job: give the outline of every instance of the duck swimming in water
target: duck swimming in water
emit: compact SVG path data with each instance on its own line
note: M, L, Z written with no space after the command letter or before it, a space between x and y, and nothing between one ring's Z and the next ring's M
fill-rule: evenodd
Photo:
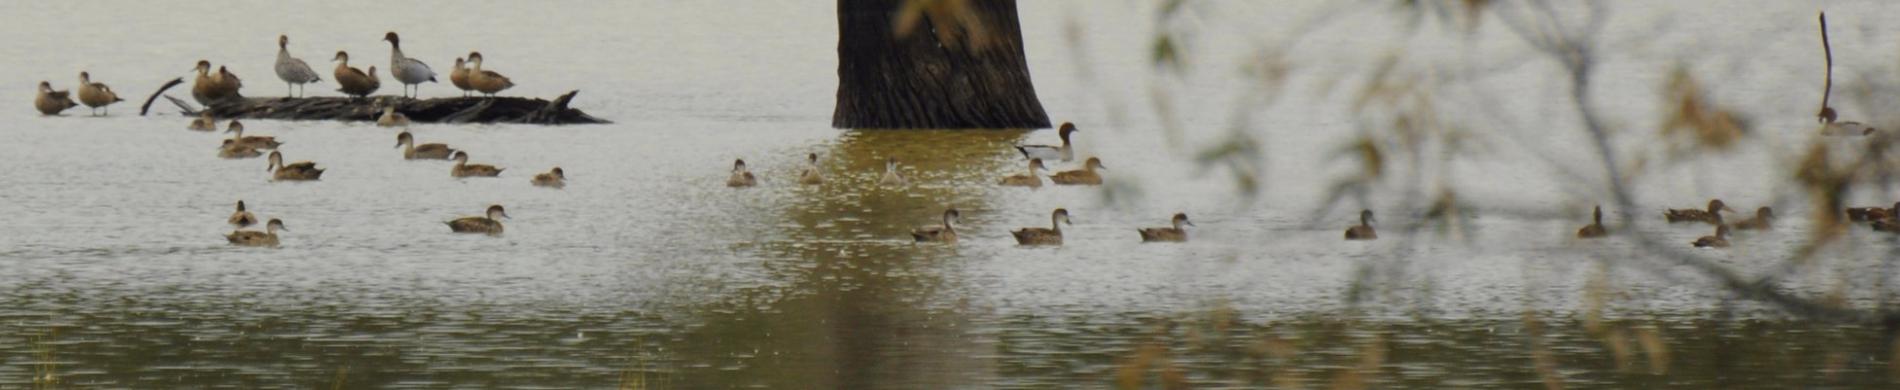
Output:
M734 163L726 185L733 188L750 187L755 186L757 182L756 178L747 168L745 162L741 159L737 159Z
M1012 186L1037 188L1042 185L1042 181L1038 171L1046 168L1041 158L1032 158L1029 162L1029 170L1027 174L1012 175L1004 178L998 183L1003 186Z
M188 126L188 130L201 131L215 131L216 129L215 119L209 109L200 112L200 116L192 120L192 121Z
M244 128L242 123L236 120L233 120L228 123L226 133L234 133L232 139L242 145L257 149L275 149L283 144L277 141L271 136L243 136Z
M1059 246L1063 244L1063 236L1060 227L1063 223L1073 224L1066 209L1058 208L1051 213L1052 227L1047 229L1042 228L1028 227L1013 231L1012 234L1020 245L1038 245Z
M1188 239L1184 226L1194 226L1185 213L1176 213L1171 220L1171 227L1140 228L1138 230L1143 242L1186 242Z
M886 169L879 181L879 185L892 186L900 186L907 185L907 180L899 174L897 166L898 162L895 157L887 157Z
M1711 199L1706 210L1692 209L1669 209L1664 214L1666 221L1670 223L1687 222L1701 222L1719 225L1724 223L1720 211L1735 211L1723 203L1720 199Z
M1755 217L1736 222L1734 228L1740 230L1770 230L1772 220L1774 217L1772 208L1765 206L1758 209Z
M245 203L240 199L236 204L236 210L227 220L228 224L234 225L241 228L249 226L257 223L257 218L251 213L246 210Z
M911 234L915 242L934 242L955 243L958 238L954 225L960 220L960 213L954 208L947 208L942 215L941 225L920 227L912 230Z
M1096 171L1099 169L1106 170L1099 158L1093 157L1089 157L1085 162L1083 169L1060 172L1050 177L1052 182L1059 185L1100 185L1103 181L1102 176Z
M453 157L456 162L451 171L451 176L459 178L464 177L498 177L499 173L505 169L490 165L480 164L467 164L468 154L464 151L455 151Z
M1730 242L1726 238L1729 232L1729 227L1726 225L1717 225L1714 235L1701 237L1691 243L1693 247L1701 247L1724 248L1730 246Z
M503 226L499 220L505 218L510 218L501 205L491 205L486 211L485 216L477 217L465 217L446 222L453 232L460 233L479 233L491 235L491 236L503 234Z
M1047 160L1057 160L1067 162L1073 160L1073 147L1071 141L1071 134L1079 131L1071 122L1064 122L1059 126L1058 134L1062 142L1060 146L1042 145L1020 145L1016 147L1026 158L1039 158Z
M439 143L432 143L416 145L412 134L406 130L398 134L398 143L395 147L404 149L403 155L406 160L429 159L447 160L452 158L455 151L446 145Z
M218 157L228 159L238 159L259 157L263 154L253 147L240 143L233 139L225 139L219 149Z
M261 232L257 231L238 230L226 235L228 242L233 245L238 246L261 247L279 247L278 230L288 231L281 220L273 218L266 225L266 230Z
M822 184L824 180L817 160L818 156L814 153L808 153L807 165L802 171L798 180L799 184L810 185Z
M531 184L535 186L562 189L565 185L565 180L564 171L559 167L554 167L548 172L535 175L531 180Z
M1596 206L1593 211L1593 223L1579 229L1576 234L1576 238L1585 239L1600 238L1608 235L1608 231L1602 223L1602 214L1600 206Z
M306 161L284 164L282 154L277 151L273 151L268 158L270 166L266 170L273 170L273 180L280 181L310 181L319 180L325 169L317 169L314 162Z
M392 105L383 106L382 114L377 121L377 125L381 127L405 127L411 124L410 119L405 115L396 111L396 107Z
M1361 224L1350 227L1345 232L1344 236L1346 240L1375 240L1378 238L1376 232L1371 224L1375 220L1373 212L1369 210L1362 210L1360 217Z

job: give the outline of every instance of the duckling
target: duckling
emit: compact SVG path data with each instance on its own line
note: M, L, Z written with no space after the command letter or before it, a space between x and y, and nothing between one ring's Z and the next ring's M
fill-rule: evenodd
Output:
M50 116L60 114L62 111L79 105L71 99L69 91L56 91L51 87L50 82L42 81L39 86L34 104L36 109L44 115Z
M340 87L338 91L357 98L363 98L373 93L380 88L380 81L375 75L375 67L371 66L367 72L348 66L349 55L344 51L338 51L332 61L339 62L332 74Z
M897 166L898 160L894 157L888 157L886 164L886 169L879 181L879 185L896 186L902 186L907 185L907 180L899 174Z
M391 56L391 66L390 71L395 78L405 86L404 97L410 97L419 95L420 82L436 82L435 73L423 62L405 56L400 48L400 40L397 34L392 31L386 33L384 40L391 43L392 47ZM416 95L410 95L408 88L411 84L416 87Z
M504 208L500 205L491 205L487 210L484 217L465 217L446 222L453 232L460 233L481 233L493 236L501 235L504 229L499 220L505 218L512 219L505 212Z
M322 81L318 75L305 61L291 56L287 51L288 35L280 35L279 40L280 49L274 65L274 69L279 78L287 83L287 95L291 95L290 87L295 86L298 92L302 92L302 85L309 83L314 83Z
M254 158L263 155L257 149L231 139L224 139L220 149L218 156L227 159L235 159Z
M926 226L913 229L911 234L915 242L934 242L955 243L958 237L953 225L960 220L960 213L954 208L947 208L942 217L942 224L938 226Z
M1734 211L1718 199L1712 199L1708 205L1707 210L1687 209L1668 209L1664 214L1667 222L1673 223L1682 222L1702 222L1719 225L1724 223L1720 211Z
M237 143L257 149L275 149L284 143L276 141L272 136L243 136L244 126L237 120L233 120L228 123L226 133L234 133L233 138Z
M1063 244L1063 239L1060 227L1062 223L1073 224L1066 209L1058 208L1052 214L1052 228L1047 229L1027 227L1011 232L1020 245L1044 245L1059 246Z
M565 187L565 180L564 171L559 167L554 167L549 172L538 174L532 178L531 182L534 186L561 189Z
M815 153L808 153L807 165L801 173L798 182L805 185L815 185L822 184L824 180L819 166L817 161L818 157Z
M412 135L408 131L404 131L398 134L398 143L395 147L404 149L403 156L406 160L425 159L430 159L447 160L452 158L455 151L446 145L439 143L432 143L416 145Z
M1029 162L1029 172L1024 175L1014 175L1006 177L1000 180L999 184L1005 186L1013 186L1039 188L1042 184L1041 176L1036 173L1041 169L1046 169L1043 164L1043 160L1039 158L1032 158Z
M1602 223L1602 214L1600 206L1593 208L1593 223L1579 229L1576 234L1576 237L1582 239L1589 239L1605 237L1609 234L1606 228Z
M483 57L479 52L470 52L468 59L471 66L468 76L468 82L475 90L491 97L498 92L515 86L510 79L496 72L482 69Z
M745 162L741 159L737 159L734 163L728 180L725 185L736 188L755 186L757 181L754 175L747 170Z
M314 162L304 161L288 164L283 164L283 158L280 152L274 151L268 156L269 164L267 171L274 170L273 180L282 181L310 181L319 180L325 170L317 168Z
M1741 230L1770 230L1773 217L1773 213L1770 207L1765 206L1758 209L1755 217L1736 222L1733 228Z
M1360 217L1361 223L1346 230L1344 236L1346 240L1375 240L1378 238L1376 232L1371 224L1375 220L1373 212L1369 210L1362 210Z
M1027 158L1039 158L1067 162L1073 160L1073 149L1071 141L1071 134L1079 131L1071 122L1065 122L1060 125L1058 133L1062 142L1061 146L1040 145L1019 145L1015 147Z
M1195 226L1189 220L1185 213L1177 213L1172 218L1170 227L1143 228L1137 229L1143 242L1185 242L1189 239L1183 226Z
M1858 222L1867 221L1877 221L1890 218L1900 211L1900 203L1895 203L1894 208L1890 209L1881 208L1876 206L1872 207L1859 207L1846 209L1846 213L1850 220Z
M1726 238L1730 228L1726 225L1717 225L1714 235L1710 236L1704 236L1699 238L1691 244L1695 247L1703 247L1724 248L1730 246L1730 242Z
M255 224L258 220L254 215L246 210L245 203L240 199L236 204L236 210L228 219L228 223L241 228Z
M466 63L464 58L459 57L455 59L454 66L451 72L450 77L452 85L464 92L464 97L469 97L470 93L474 89L469 82L469 70L465 65Z
M109 105L124 100L118 97L106 84L92 82L88 72L82 71L79 75L78 97L80 102L92 109L95 116L100 115L100 109L104 109L104 114L109 116Z
M266 230L262 232L256 231L237 230L225 236L229 243L238 246L263 247L279 247L278 230L288 231L280 219L272 218L266 225Z
M393 105L389 105L383 107L382 114L377 121L377 125L381 127L402 127L410 125L410 119L405 115L397 111Z
M469 156L465 151L455 151L452 158L457 163L452 167L451 176L459 178L466 177L496 177L505 169L495 167L491 165L479 164L466 164Z
M200 112L200 116L192 120L192 121L188 126L188 130L201 131L215 131L216 129L215 119L209 109Z
M1106 170L1099 158L1091 157L1085 161L1084 169L1060 172L1055 175L1051 176L1051 181L1056 184L1061 185L1101 185L1103 181L1101 175L1095 170L1099 169Z

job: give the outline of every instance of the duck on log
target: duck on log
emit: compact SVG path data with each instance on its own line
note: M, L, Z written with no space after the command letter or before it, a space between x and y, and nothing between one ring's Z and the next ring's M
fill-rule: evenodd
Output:
M380 116L385 105L391 105L417 123L483 123L562 124L604 124L610 121L590 116L581 110L570 108L569 103L578 94L576 89L551 100L517 97L452 97L421 99L392 96L374 96L366 98L336 97L276 98L233 98L214 101L202 109L194 107L185 101L168 95L162 95L179 107L184 115L197 116L202 111L208 111L218 118L249 119L375 121ZM150 103L170 87L179 84L183 80L174 80L158 90L147 101L141 115L148 111Z

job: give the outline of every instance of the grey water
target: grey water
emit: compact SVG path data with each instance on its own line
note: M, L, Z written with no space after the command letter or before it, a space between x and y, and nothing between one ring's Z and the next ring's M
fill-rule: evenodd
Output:
M1106 161L1108 186L1003 188L995 180L1027 169L1012 144L1057 142L1052 131L860 131L829 128L836 64L835 4L828 2L11 2L0 4L0 74L19 98L0 120L0 388L1096 388L1123 384L1140 356L1162 356L1185 382L1205 387L1322 386L1364 379L1380 387L1533 387L1545 384L1525 335L1539 332L1564 382L1581 388L1891 386L1892 342L1882 329L1809 321L1731 296L1684 267L1629 267L1629 241L1580 242L1568 237L1606 197L1599 161L1566 107L1558 70L1488 19L1477 37L1412 33L1392 7L1322 2L1203 2L1190 4L1189 73L1158 71L1150 60L1157 4L1074 0L1020 2L1024 41L1039 96L1054 120L1078 123L1078 153ZM1752 274L1774 270L1812 233L1787 169L1809 143L1820 75L1812 11L1829 9L1839 84L1871 83L1900 66L1894 5L1878 1L1617 2L1604 39L1599 108L1612 114L1620 152L1662 156L1654 142L1665 75L1678 63L1704 74L1713 98L1756 115L1753 133L1735 151L1657 168L1634 180L1642 217L1720 197L1736 205L1773 205L1787 217L1775 231L1746 235L1731 249L1693 254ZM574 107L616 123L590 126L412 125L417 142L444 142L504 171L500 178L450 178L446 161L403 161L392 130L367 123L246 120L247 134L278 136L288 161L310 160L329 170L318 183L270 182L264 159L217 159L219 135L185 131L189 119L161 99L145 117L136 105L202 58L246 77L246 96L282 96L271 69L277 34L289 34L291 51L328 76L330 53L348 49L356 66L388 66L383 31L400 31L406 53L445 74L453 58L475 49L519 85L506 94L547 98L579 89ZM1461 117L1486 133L1484 146L1438 170L1391 169L1454 186L1474 211L1467 230L1403 232L1426 214L1404 178L1389 178L1362 203L1328 204L1325 192L1355 164L1333 155L1374 124L1351 113L1352 88L1390 56L1486 76L1448 102L1493 107ZM1872 308L1890 300L1892 238L1861 230L1783 284L1791 292L1839 295L1843 305ZM39 115L26 105L26 91L43 79L69 89L82 69L128 98L104 117ZM1229 167L1197 163L1197 152L1226 142L1236 127L1260 140L1260 195L1247 197ZM260 217L284 220L281 249L230 247L224 219L241 199ZM1265 103L1245 67L1263 46L1285 44L1295 70ZM1062 248L1017 247L1008 230L1044 226L1058 206L1073 213ZM961 209L963 241L953 246L910 243L909 229L934 224L945 207ZM491 203L507 206L506 235L452 235L443 221L480 214ZM1195 220L1188 244L1141 244L1134 228L1164 226L1176 211ZM1360 208L1378 209L1385 239L1361 244L1338 239ZM1709 229L1646 222L1638 233L1685 244ZM723 186L732 159L744 158L763 182L745 190ZM815 152L829 181L816 187L795 184L806 154ZM885 157L898 157L911 185L876 187ZM570 179L561 191L529 186L529 177L559 165ZM457 96L445 79L422 87L423 97ZM1853 204L1876 204L1891 192L1854 193ZM1608 280L1611 298L1594 298L1593 280ZM312 96L337 96L328 82L308 87Z

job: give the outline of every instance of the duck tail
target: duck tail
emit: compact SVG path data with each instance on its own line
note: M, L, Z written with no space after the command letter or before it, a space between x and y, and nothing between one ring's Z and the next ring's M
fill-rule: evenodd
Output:
M1020 145L1015 146L1015 147L1023 156L1027 158L1030 157L1030 152L1024 147Z

